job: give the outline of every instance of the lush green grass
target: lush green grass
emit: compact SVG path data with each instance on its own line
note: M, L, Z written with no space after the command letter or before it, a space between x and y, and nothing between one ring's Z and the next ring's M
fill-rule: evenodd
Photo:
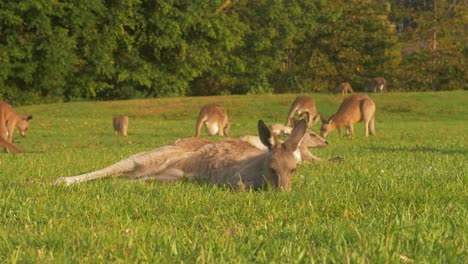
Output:
M274 191L234 192L226 188L191 182L169 184L132 182L124 179L108 179L79 184L71 187L50 185L58 176L71 176L104 167L131 155L194 134L194 123L200 107L207 102L219 102L226 106L233 122L232 137L256 133L257 120L261 118L268 123L283 123L294 95L210 97L41 105L18 108L34 115L29 137L17 139L16 144L32 153L20 154L0 154L0 261L5 262L109 262L210 262L289 262L424 262L467 263L468 232L467 141L468 128L467 91L436 93L401 93L372 95L377 105L377 137L365 138L363 124L355 125L355 139L341 138L334 131L329 137L330 147L312 151L322 157L341 156L346 160L341 163L304 163L296 173L290 193ZM313 94L320 112L328 116L335 112L342 98L334 95ZM115 113L130 115L129 136L125 138L113 136L112 117Z

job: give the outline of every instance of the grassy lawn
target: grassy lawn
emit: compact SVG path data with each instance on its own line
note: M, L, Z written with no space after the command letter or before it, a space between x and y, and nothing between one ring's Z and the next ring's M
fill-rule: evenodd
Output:
M376 137L364 138L363 124L355 125L355 138L339 138L336 131L328 136L329 148L312 150L319 157L342 156L345 162L337 163L308 162L300 166L294 177L291 192L269 191L234 192L224 187L184 181L172 184L132 182L122 178L105 179L69 186L53 186L50 182L61 176L71 176L102 168L134 154L170 143L179 138L194 135L195 120L202 105L211 102L222 103L232 119L231 137L256 133L257 119L263 119L268 124L285 122L287 112L296 95L281 95L173 98L103 102L84 102L18 107L18 112L26 111L34 116L27 139L16 135L16 145L31 152L23 154L0 154L0 261L9 263L60 262L98 263L103 262L138 262L165 263L169 262L234 263L256 262L261 263L321 262L468 263L468 174L468 93L464 91L434 93L396 93L371 95L376 104ZM310 94L316 99L318 111L328 117L337 110L343 97L327 94ZM115 137L112 130L112 116L125 113L130 116L129 137ZM216 141L221 137L205 137Z

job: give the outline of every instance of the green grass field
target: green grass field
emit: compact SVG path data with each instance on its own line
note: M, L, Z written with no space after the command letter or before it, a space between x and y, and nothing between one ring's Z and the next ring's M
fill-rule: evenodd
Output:
M364 138L364 125L356 124L354 138L339 138L336 131L328 136L329 148L311 150L319 157L342 156L345 162L337 163L308 162L300 166L294 177L291 192L269 191L235 192L228 188L187 181L170 184L133 182L122 178L97 180L72 186L52 186L53 180L61 176L71 176L102 168L134 154L170 143L179 138L193 136L195 120L202 105L209 102L221 103L226 107L232 120L232 137L256 133L257 119L264 119L267 124L284 122L289 108L296 95L231 96L223 97L175 98L105 102L90 102L38 105L17 108L18 112L26 111L34 116L27 139L16 134L16 144L29 152L22 155L0 153L0 261L8 263L68 262L91 263L111 262L134 263L138 262L161 263L173 262L228 263L308 263L315 262L388 263L468 263L468 181L467 177L468 151L468 93L464 91L433 93L395 93L370 95L377 104L376 123L377 137ZM319 112L328 117L337 110L343 97L327 94L310 94L316 101ZM111 118L116 114L130 115L129 137L114 137Z

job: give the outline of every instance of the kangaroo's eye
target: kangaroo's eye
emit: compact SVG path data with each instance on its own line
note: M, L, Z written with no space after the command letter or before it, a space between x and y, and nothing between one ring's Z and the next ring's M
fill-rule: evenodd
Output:
M296 168L294 168L290 170L291 173L295 173L296 172Z

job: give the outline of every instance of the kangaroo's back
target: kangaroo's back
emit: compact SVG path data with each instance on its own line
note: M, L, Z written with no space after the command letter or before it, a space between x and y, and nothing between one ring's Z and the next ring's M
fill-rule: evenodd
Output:
M366 95L358 95L360 94L350 96L344 99L338 110L335 115L334 115L328 119L330 120L322 119L321 136L326 137L332 130L338 129L338 133L341 135L341 128L346 127L347 131L346 130L347 135L353 135L353 124L363 121L365 124L366 133L365 134L367 138L370 129L371 135L375 135L374 123L375 119L375 105L371 98Z
M360 121L362 117L361 112L361 106L362 102L368 99L369 99L369 97L365 95L353 95L344 99L337 112L334 116L333 118L334 122L341 123L346 123L350 121L354 123Z
M222 105L216 104L208 104L203 106L199 113L195 126L196 134L194 136L199 137L201 128L204 124L209 135L221 134L219 135L229 134L230 126L229 119L226 111Z
M295 113L297 112L301 119L305 119L307 123L308 127L310 127L314 124L315 124L318 119L318 117L316 105L314 100L308 96L297 96L294 101L288 113L287 119L285 125L288 126L292 124L292 120Z

